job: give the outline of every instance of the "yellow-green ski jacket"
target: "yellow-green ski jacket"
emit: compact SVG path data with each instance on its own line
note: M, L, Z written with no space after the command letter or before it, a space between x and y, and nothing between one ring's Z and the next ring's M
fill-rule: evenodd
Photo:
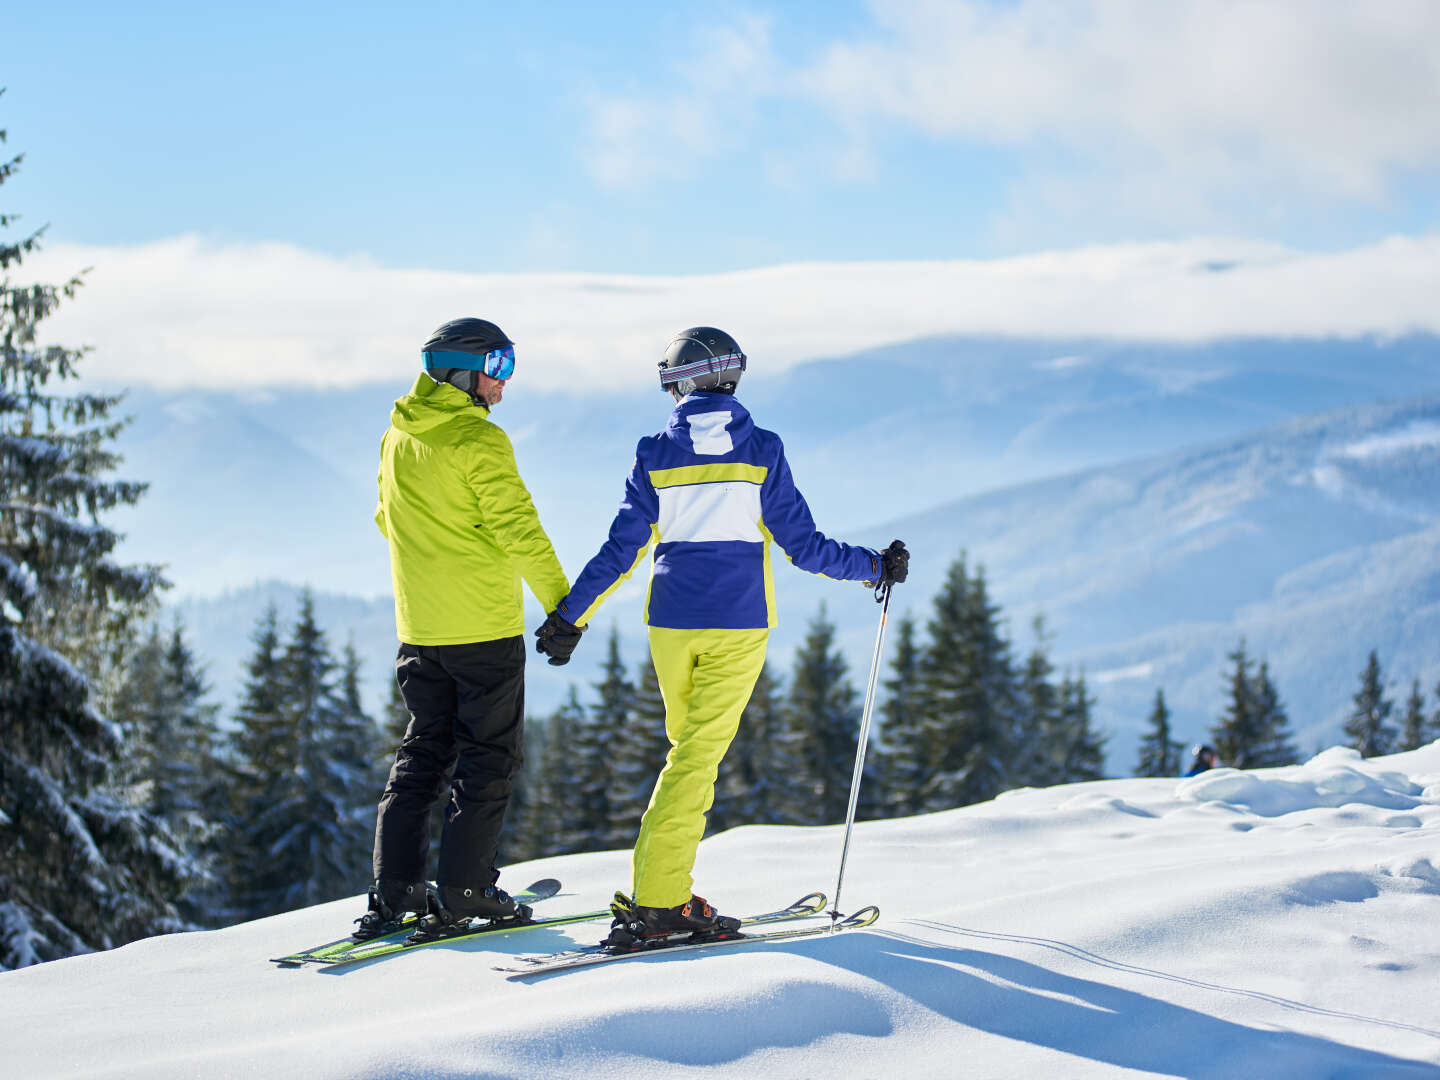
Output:
M568 582L517 470L510 440L464 392L421 373L411 393L397 400L381 448L376 523L389 542L398 639L412 645L444 645L494 640L524 634L522 576L548 614L568 591Z

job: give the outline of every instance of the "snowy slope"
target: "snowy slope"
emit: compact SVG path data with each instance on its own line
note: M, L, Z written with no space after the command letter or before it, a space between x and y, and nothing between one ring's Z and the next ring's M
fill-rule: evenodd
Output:
M477 1077L694 1078L1215 1077L1440 1077L1440 742L1418 751L1363 763L1350 750L1329 750L1301 767L1248 773L1222 770L1190 780L1122 780L1010 793L993 802L920 818L860 825L844 890L848 903L879 902L885 915L875 928L836 938L634 960L526 984L509 983L489 968L496 953L555 947L568 939L558 930L529 932L491 943L440 946L339 973L274 969L265 958L336 934L359 909L355 899L213 932L176 936L0 975L0 1042L7 1077ZM729 910L766 908L814 888L832 889L840 830L745 827L705 841L696 886ZM547 910L582 910L599 904L628 877L624 851L539 861L507 870L510 885L553 874L569 887Z

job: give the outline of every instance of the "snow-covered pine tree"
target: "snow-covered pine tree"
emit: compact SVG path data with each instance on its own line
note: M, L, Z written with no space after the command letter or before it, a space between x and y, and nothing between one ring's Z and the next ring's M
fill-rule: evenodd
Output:
M1067 673L1060 686L1059 695L1060 724L1059 733L1065 751L1062 761L1062 782L1069 783L1102 779L1104 775L1104 745L1108 738L1095 730L1091 722L1091 710L1096 700L1090 695L1082 668L1078 675L1072 677Z
M183 927L173 903L196 869L162 823L117 795L112 786L122 750L122 731L94 705L92 678L104 673L130 643L133 626L149 615L161 580L157 567L121 565L113 556L119 537L101 522L102 514L139 501L144 485L114 479L113 440L123 425L110 417L119 397L82 392L66 395L58 385L77 378L82 349L37 345L37 326L81 285L77 277L62 285L13 285L9 273L39 246L39 232L0 243L0 609L0 851L0 968L15 968ZM15 173L21 157L0 161L0 185ZM0 213L0 230L12 226L16 218Z
M921 805L920 791L929 766L920 698L919 671L920 650L915 640L915 620L907 613L898 622L889 675L882 685L876 753L876 766L878 794L886 816L907 816L919 812Z
M374 809L378 799L373 783L374 740L372 723L355 702L353 711L343 698L335 680L336 662L315 617L313 595L307 590L301 594L299 615L278 666L285 693L278 705L292 753L274 764L289 774L291 783L268 813L285 825L268 854L280 870L281 890L275 898L280 910L309 906L351 894L368 881Z
M1365 669L1361 674L1361 688L1353 697L1354 707L1344 726L1344 733L1351 738L1351 746L1359 751L1364 758L1390 753L1395 739L1395 730L1388 720L1394 704L1385 697L1382 671L1377 652L1373 649L1369 655Z
M813 793L808 824L843 822L847 810L860 718L860 703L855 689L849 680L847 663L835 644L835 625L829 621L823 602L795 656L788 700L791 728L805 733L803 782Z
M1251 699L1255 710L1255 723L1258 734L1256 743L1248 759L1246 767L1252 768L1286 766L1296 763L1299 757L1289 726L1288 714L1270 677L1267 660L1261 660L1252 685Z
M221 793L216 775L218 705L207 701L210 690L200 666L185 639L183 626L177 622L166 637L155 623L126 664L116 716L127 736L126 772L132 796L144 809L165 821L176 835L192 847L212 831L216 799Z
M797 733L786 727L781 689L766 661L742 716L737 734L720 767L715 804L709 819L710 830L718 831L746 824L786 824L794 822L782 816L783 792L801 767Z
M933 614L927 625L928 642L919 662L920 697L930 768L922 788L922 808L928 812L989 800L1011 786L1010 763L1014 760L1019 708L1018 687L1008 644L1000 632L998 608L990 602L983 569L970 577L963 554L951 564L945 583L933 600Z
M268 855L286 828L286 822L270 811L294 786L292 737L281 714L281 702L286 693L281 674L281 646L277 612L272 603L259 618L251 636L253 651L247 663L247 676L240 704L235 714L228 757L229 793L224 834L226 840L218 854L222 895L217 900L217 913L226 923L259 917L283 910L281 898L286 884L283 868Z
M1171 739L1170 719L1171 714L1164 697L1163 689L1157 689L1154 705L1148 720L1148 727L1142 739L1139 750L1139 758L1135 775L1139 777L1174 777L1181 773L1181 754L1183 744Z
M204 876L177 903L186 920L201 925L214 925L207 894L213 882L210 868L225 797L224 782L219 759L218 706L206 700L210 691L201 668L185 639L183 626L177 621L166 638L155 623L125 664L114 714L126 736L126 761L124 771L129 799L166 823Z
M1406 709L1401 726L1400 740L1397 749L1401 751L1415 750L1429 742L1426 736L1428 726L1424 710L1424 699L1420 680L1416 677L1412 682L1412 688L1406 702Z
M1252 672L1252 661L1247 652L1245 641L1241 638L1235 650L1227 655L1233 666L1226 678L1228 698L1225 713L1211 732L1211 742L1223 763L1236 768L1250 768L1266 734L1261 725L1255 698L1255 678Z

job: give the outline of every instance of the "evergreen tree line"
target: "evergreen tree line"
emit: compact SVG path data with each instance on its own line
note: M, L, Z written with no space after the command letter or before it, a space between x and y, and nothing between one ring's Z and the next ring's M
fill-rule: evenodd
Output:
M1036 622L1036 645L1023 661L1017 660L981 569L971 573L962 554L952 565L920 638L913 617L900 618L882 686L857 811L862 819L918 814L986 800L1009 788L1101 778L1104 740L1092 727L1093 701L1082 673L1056 677L1042 623ZM565 703L547 718L528 724L526 762L508 820L504 854L510 860L630 846L668 750L663 699L648 655L631 673L622 660L618 631L611 628L600 678L585 703L573 685ZM815 825L842 821L847 810L863 702L836 642L836 628L820 606L785 678L767 662L743 714L736 737L720 769L707 827L712 832L747 824Z
M361 662L352 644L335 656L315 618L313 599L307 590L301 597L296 622L283 640L276 608L269 608L255 626L241 699L228 724L220 722L219 707L207 703L208 687L178 624L167 635L154 625L128 660L113 710L130 750L120 771L126 798L167 825L199 872L193 887L177 899L181 914L196 925L224 925L352 895L368 880L375 809L388 765L385 738L360 701Z
M1299 758L1284 705L1270 675L1268 662L1250 657L1243 637L1227 658L1232 666L1225 676L1226 706L1209 733L1209 742L1225 765L1240 768L1259 768L1296 764ZM1368 757L1416 749L1440 738L1440 683L1435 688L1437 708L1427 715L1420 679L1414 678L1398 728L1391 719L1396 704L1386 696L1384 678L1377 651L1372 650L1359 677L1360 684L1343 728L1351 747ZM1163 689L1159 689L1141 742L1135 775L1144 777L1177 776L1189 763L1183 755L1183 744L1172 739L1170 716Z

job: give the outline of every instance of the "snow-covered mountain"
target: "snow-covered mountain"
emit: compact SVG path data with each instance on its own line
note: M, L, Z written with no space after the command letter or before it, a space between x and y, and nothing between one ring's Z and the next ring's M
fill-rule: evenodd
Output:
M1440 397L1427 397L1305 418L1214 445L965 499L880 530L904 537L913 549L912 580L920 593L932 590L959 549L986 567L995 594L1010 615L1017 642L1028 649L1030 616L1043 613L1055 637L1055 654L1062 664L1084 667L1100 700L1100 723L1115 733L1110 769L1122 773L1133 764L1130 735L1142 726L1159 686L1176 712L1176 731L1197 739L1222 711L1225 656L1243 635L1252 656L1267 658L1305 751L1337 734L1370 649L1378 650L1397 700L1417 676L1429 696L1440 681Z
M55 1078L329 1077L638 1080L829 1078L836 1080L1152 1076L1204 1078L1440 1077L1440 953L1434 929L1440 905L1440 742L1412 753L1362 762L1351 750L1329 750L1303 766L1246 773L1223 769L1189 780L1121 780L1011 792L994 801L934 815L858 825L849 853L843 907L878 903L883 917L873 928L791 942L640 958L520 984L490 969L502 956L599 938L600 922L439 946L336 972L276 969L266 958L341 934L363 904L361 896L213 932L150 939L112 951L0 974L0 1038L6 1075ZM695 886L727 911L766 910L815 889L833 893L841 830L747 826L702 843ZM557 914L596 908L629 879L627 851L542 860L505 869L505 884L556 875L567 887L543 909Z
M799 483L825 529L859 528L931 508L956 498L1211 441L1311 413L1440 390L1440 337L1418 336L1394 341L1235 341L1189 347L965 338L925 340L810 364L767 378L763 357L753 357L742 398L760 423L782 433ZM402 358L393 384L249 393L134 391L125 408L137 421L121 438L125 475L151 484L139 508L117 515L131 559L166 563L181 595L211 595L271 578L367 597L389 590L384 547L371 522L379 441L394 398L408 389L415 372ZM618 394L599 370L593 383L561 395L525 385L523 367L495 418L509 431L524 475L566 567L575 573L605 534L639 437L662 428L671 404L659 391Z
M915 552L913 577L895 601L923 621L947 565L963 550L986 567L1019 649L1029 649L1031 615L1046 614L1059 662L1084 667L1100 700L1099 723L1112 732L1109 769L1124 774L1156 688L1164 686L1182 739L1199 739L1220 710L1223 658L1241 636L1269 661L1307 750L1333 735L1369 649L1377 647L1388 672L1432 689L1440 678L1435 575L1440 415L1440 340L1420 337L1390 342L1237 342L1190 348L939 340L809 365L772 380L748 373L745 400L760 420L783 431L798 481L827 533L878 547L899 535ZM352 633L370 672L371 701L381 700L394 647L384 547L371 522L375 452L395 387L252 398L136 395L130 406L140 419L127 437L127 473L153 480L152 494L126 519L132 555L170 562L179 585L177 601L223 702L233 701L254 620L270 598L290 617L296 583L320 586L319 613L337 647ZM593 551L608 524L637 434L658 427L667 411L665 398L526 394L519 382L502 415L540 510L572 575ZM865 591L780 568L776 581L782 620L771 653L781 669L823 601L860 681L872 647L876 611ZM632 667L644 656L640 581L613 596L568 668L532 665L530 701L537 714L558 705L569 682L592 682L608 627L618 625Z

